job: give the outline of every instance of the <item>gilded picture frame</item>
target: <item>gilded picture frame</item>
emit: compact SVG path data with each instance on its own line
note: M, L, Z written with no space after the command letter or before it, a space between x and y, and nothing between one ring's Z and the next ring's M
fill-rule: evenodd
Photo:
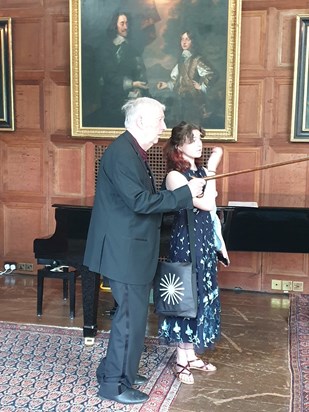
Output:
M292 106L291 136L290 137L291 142L309 142L309 63L309 15L296 15L296 22L295 52L294 65L293 95Z
M126 67L132 59L131 67L139 82L131 81L132 89L128 88L126 98L134 98L140 95L147 95L161 101L166 107L165 115L168 129L161 135L163 139L169 137L171 128L182 120L197 123L207 130L205 140L216 141L237 141L237 135L241 8L241 0L229 0L225 2L215 2L211 0L112 0L70 0L71 100L71 136L85 138L114 139L124 130L120 109L125 100L118 99L117 81L121 83L122 92L126 81L130 85L130 75L125 75L125 81L117 73L116 52L112 55L111 51L117 39L110 36L113 18L117 12L125 13L127 24L126 42L130 47L130 51L126 58ZM190 49L195 75L190 77L186 68L185 76L189 77L191 89L185 94L180 93L180 87L176 87L177 77L182 70L181 49L183 35L187 36L191 42ZM132 87L140 82L147 87L146 91ZM195 51L192 46L196 40Z
M11 18L0 18L0 76L1 80L0 91L0 131L14 131L15 128L14 123L14 105L13 82L13 73L12 50L12 23Z

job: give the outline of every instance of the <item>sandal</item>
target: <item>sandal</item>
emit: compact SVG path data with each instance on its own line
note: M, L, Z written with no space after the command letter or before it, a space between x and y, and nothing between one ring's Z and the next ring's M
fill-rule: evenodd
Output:
M194 384L194 379L192 373L191 374L189 363L185 366L181 365L177 363L176 366L175 370L175 374L177 378L181 383L188 384ZM176 367L181 368L178 372Z
M200 370L201 371L208 372L212 372L217 370L217 367L214 365L210 363L204 363L203 359L197 358L191 361L188 361L188 366L189 364L190 369ZM193 362L202 362L202 365L200 366L194 366Z

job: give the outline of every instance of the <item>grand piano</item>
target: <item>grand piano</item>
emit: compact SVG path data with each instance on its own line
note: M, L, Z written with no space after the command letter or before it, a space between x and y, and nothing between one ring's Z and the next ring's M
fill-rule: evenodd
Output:
M309 253L309 208L269 207L258 207L220 206L217 210L223 226L223 235L228 251L245 251L299 253ZM83 334L86 344L92 344L97 332L97 316L100 280L99 274L90 271L83 264L83 257L92 208L93 198L65 204L54 204L56 225L54 234L47 238L39 238L34 240L33 247L35 256L39 265L47 265L51 267L68 266L74 267L81 274L82 288L84 325ZM167 256L170 229L173 218L173 213L164 215L161 231L160 257Z

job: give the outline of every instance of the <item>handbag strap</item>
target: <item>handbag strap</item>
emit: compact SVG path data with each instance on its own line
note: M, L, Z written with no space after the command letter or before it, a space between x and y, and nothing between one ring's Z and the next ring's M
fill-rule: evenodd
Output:
M194 213L192 209L186 209L187 215L188 226L189 238L190 249L192 266L195 272L196 262L195 244L194 241L195 238L194 233Z
M196 262L196 258L194 240L195 239L194 232L194 216L193 209L186 209L188 226L189 237L190 251L191 257L192 267L192 269L193 267L195 272ZM165 177L161 185L161 190L166 190L166 177ZM183 175L187 178L185 174Z

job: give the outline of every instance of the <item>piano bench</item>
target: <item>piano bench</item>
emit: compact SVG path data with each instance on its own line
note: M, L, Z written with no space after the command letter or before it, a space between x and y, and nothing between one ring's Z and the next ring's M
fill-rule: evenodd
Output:
M68 297L68 286L69 284L70 314L70 318L73 319L75 318L75 299L76 279L79 275L79 272L76 270L70 272L68 267L64 267L63 271L59 271L51 270L54 268L47 266L38 270L37 289L37 316L42 316L43 297L44 279L46 278L63 279L63 298L65 301Z

